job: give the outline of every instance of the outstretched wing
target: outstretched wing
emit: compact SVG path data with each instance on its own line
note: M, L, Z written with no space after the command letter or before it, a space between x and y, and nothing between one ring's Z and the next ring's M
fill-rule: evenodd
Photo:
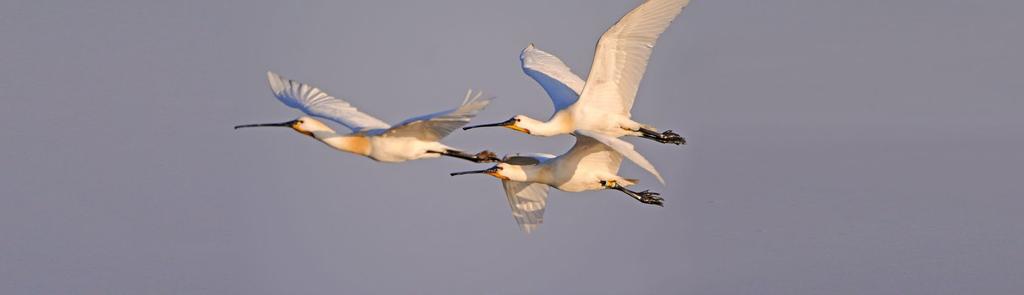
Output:
M580 77L573 73L569 67L557 57L542 50L538 49L531 42L522 52L520 56L522 68L524 72L542 86L549 96L553 103L556 112L569 106L576 102L580 94L583 90L585 83Z
M440 112L412 118L398 124L385 132L383 136L398 137L412 137L427 141L438 141L455 130L465 125L492 101L495 97L484 97L483 93L471 89L467 93L461 106L455 109Z
M390 125L378 119L359 111L346 101L333 97L316 87L296 81L286 79L268 70L267 75L271 89L276 97L287 106L298 109L309 115L319 117L337 122L357 132L374 129L388 129Z
M689 0L647 0L622 18L603 35L597 44L591 70L581 96L582 102L588 106L607 110L629 116L640 82L648 65L648 61L658 37L664 32L671 22L689 2Z
M543 221L543 216L546 205L546 199L549 189L548 185L538 183L522 182L503 180L502 184L504 188L508 202L512 211L512 215L522 230L527 233L530 233L538 227Z
M589 137L609 147L636 164L656 177L660 183L665 184L665 182L663 178L653 165L645 157L635 150L634 145L622 139L592 131L582 130L578 130L575 132Z

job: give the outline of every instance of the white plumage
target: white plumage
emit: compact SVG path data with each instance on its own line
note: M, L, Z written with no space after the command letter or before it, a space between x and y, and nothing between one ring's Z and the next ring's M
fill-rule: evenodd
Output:
M609 112L621 114L628 118L641 80L646 70L649 59L658 38L675 18L689 2L689 0L648 0L627 14L602 35L597 45L587 84L581 95L581 100L590 107L603 109Z
M657 133L654 127L631 120L631 109L655 43L671 22L689 2L688 0L648 0L631 11L605 32L598 42L588 79L584 81L557 57L541 50L531 44L524 49L520 57L524 72L538 82L545 90L553 102L555 113L546 121L541 121L521 115L500 123L479 125L468 128L499 126L538 136L549 136L584 132L613 148L664 183L663 179L653 165L634 149L633 145L617 138L623 136L639 136L664 143L685 144L685 139L671 131Z
M298 109L309 115L331 120L343 125L356 132L374 129L385 129L391 127L387 123L362 112L347 102L329 95L325 92L316 87L296 81L286 79L273 72L267 71L269 85L274 95L283 103L290 107Z
M549 186L567 192L577 192L606 189L618 190L643 203L661 206L663 199L656 193L647 191L637 192L626 189L626 187L636 184L637 180L620 177L618 173L622 160L622 155L612 148L591 137L575 133L576 143L570 150L559 156L540 154L520 154L507 157L500 163L493 167L483 170L452 173L453 176L467 174L488 174L501 180L514 218L522 230L529 233L536 229L543 221Z
M477 162L493 162L498 160L493 153L485 151L474 155L468 154L438 142L456 129L466 124L490 103L494 97L485 97L483 93L472 90L468 91L461 105L456 108L412 118L392 126L379 119L360 111L349 103L328 94L324 91L311 85L284 78L272 72L267 72L268 81L274 96L289 107L296 108L309 115L333 121L348 127L353 133L345 135L338 134L325 124L313 118L301 117L292 121L281 123L241 125L235 128L256 127L289 127L301 133L312 137L336 149L361 155L383 162L400 162L417 159L450 156Z

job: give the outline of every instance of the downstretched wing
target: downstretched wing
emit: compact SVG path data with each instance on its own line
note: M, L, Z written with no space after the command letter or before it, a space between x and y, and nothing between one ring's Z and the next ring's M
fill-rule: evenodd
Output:
M375 129L388 129L390 125L378 119L359 111L346 101L331 96L317 87L284 78L268 70L267 75L271 89L276 97L287 106L298 109L309 115L319 117L340 123L356 132Z
M589 107L594 107L629 116L641 80L648 64L649 57L658 38L667 28L671 22L689 2L689 0L647 0L622 18L603 35L597 44L591 70L581 96L582 102Z
M542 86L549 96L553 103L556 112L570 106L578 100L580 94L583 90L585 83L580 77L573 73L569 67L557 57L553 55L538 49L532 43L522 51L520 56L522 68L524 72Z
M412 137L427 141L438 141L455 130L465 125L491 102L495 97L484 97L483 93L478 91L469 90L466 95L462 104L457 108L440 112L412 118L398 124L385 132L383 136L398 137Z
M549 190L549 186L545 184L504 180L503 179L502 184L514 218L524 232L530 233L538 227L543 221L543 215L546 205L546 200ZM506 156L502 161L509 164L518 165L536 165L556 157L552 155L537 153L532 154L517 154Z
M543 216L546 205L546 199L549 190L549 186L545 184L504 180L502 182L513 217L523 231L529 233L536 229L543 221Z
M665 184L665 182L663 178L653 165L645 157L635 150L634 145L619 138L591 131L581 130L577 130L576 132L589 137L607 146L636 164L656 177L660 183Z

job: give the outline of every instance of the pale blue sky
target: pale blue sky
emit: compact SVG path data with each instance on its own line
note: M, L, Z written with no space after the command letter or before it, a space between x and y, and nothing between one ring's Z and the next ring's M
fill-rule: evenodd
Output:
M264 76L266 69L319 86L390 122L456 105L467 88L481 89L500 97L476 122L503 120L518 112L543 119L551 110L544 92L519 70L518 52L530 42L561 57L580 74L586 74L596 38L639 0L410 1L0 1L0 125L0 291L5 294L963 294L1012 294L1024 289L1024 233L1022 168L1024 164L1024 58L1020 1L905 0L901 1L695 1L663 36L655 50L633 114L644 121L685 135L691 143L683 148L633 140L670 182L666 187L630 163L621 172L666 197L666 208L644 206L617 192L552 193L544 225L532 235L522 235L512 219L497 181L483 177L450 178L448 172L483 167L451 158L389 165L341 153L287 130L231 130L233 124L289 120L298 115L271 97ZM470 150L561 153L571 145L571 138L535 138L504 130L456 132L446 142Z

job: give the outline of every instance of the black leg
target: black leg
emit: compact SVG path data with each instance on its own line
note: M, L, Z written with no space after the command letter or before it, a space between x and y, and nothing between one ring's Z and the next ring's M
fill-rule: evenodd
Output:
M453 150L449 150L442 152L434 152L446 156L457 158L478 163L499 162L500 160L495 153L488 151L483 151L476 154L469 154L461 151Z
M642 203L663 207L663 203L664 199L658 196L661 194L654 192L650 192L649 190L645 190L640 192L636 192L623 187L617 183L613 181L601 181L602 186L608 189L612 189L620 191L624 193L638 201Z
M662 143L666 143L680 145L685 145L687 141L683 137L676 133L671 130L668 130L661 133L648 129L644 128L640 128L640 132L642 133L642 137L656 141Z

